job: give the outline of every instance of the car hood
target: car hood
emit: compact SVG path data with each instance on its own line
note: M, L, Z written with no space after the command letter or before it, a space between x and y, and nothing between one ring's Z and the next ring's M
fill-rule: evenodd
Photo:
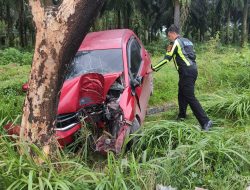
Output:
M103 75L96 73L88 73L75 78L71 79L65 81L61 90L61 93L58 108L58 113L59 115L69 113L77 112L81 108L95 104L101 104L105 101L107 93L111 86L115 81L122 73L115 73Z

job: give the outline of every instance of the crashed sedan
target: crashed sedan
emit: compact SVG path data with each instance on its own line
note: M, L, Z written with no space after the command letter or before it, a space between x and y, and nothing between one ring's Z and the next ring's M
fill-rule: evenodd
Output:
M119 153L127 136L136 132L140 127L144 120L149 99L153 88L151 64L150 57L139 39L131 30L125 29L119 30L112 30L90 33L85 37L70 67L65 81L62 88L58 108L56 131L56 135L61 146L65 146L73 142L77 131L82 127L87 127L82 123L86 123L90 126L92 133L93 141L96 151L103 153L110 151ZM23 89L28 87L24 84Z

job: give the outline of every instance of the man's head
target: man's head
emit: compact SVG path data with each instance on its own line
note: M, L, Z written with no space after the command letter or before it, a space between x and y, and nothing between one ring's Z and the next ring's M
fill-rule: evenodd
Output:
M172 43L179 35L179 29L176 25L172 24L167 30L166 33L168 38Z

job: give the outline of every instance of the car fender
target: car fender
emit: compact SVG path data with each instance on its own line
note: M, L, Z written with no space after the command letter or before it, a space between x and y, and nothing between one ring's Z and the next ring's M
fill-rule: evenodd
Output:
M127 121L132 122L135 116L136 101L134 96L132 96L132 91L130 87L126 87L121 96L119 104L122 110L123 110L124 118Z

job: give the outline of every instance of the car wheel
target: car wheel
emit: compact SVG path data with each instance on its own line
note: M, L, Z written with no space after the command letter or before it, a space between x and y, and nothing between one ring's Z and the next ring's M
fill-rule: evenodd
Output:
M61 0L52 0L53 4L55 5L59 5L61 2Z
M140 124L137 118L135 118L131 126L130 130L130 134L133 134L140 129Z
M133 134L141 132L139 131L141 126L137 118L135 118L131 126L130 130L130 134ZM128 142L127 147L127 152L133 145L134 144L135 144L138 139L138 138L139 137L135 136Z

